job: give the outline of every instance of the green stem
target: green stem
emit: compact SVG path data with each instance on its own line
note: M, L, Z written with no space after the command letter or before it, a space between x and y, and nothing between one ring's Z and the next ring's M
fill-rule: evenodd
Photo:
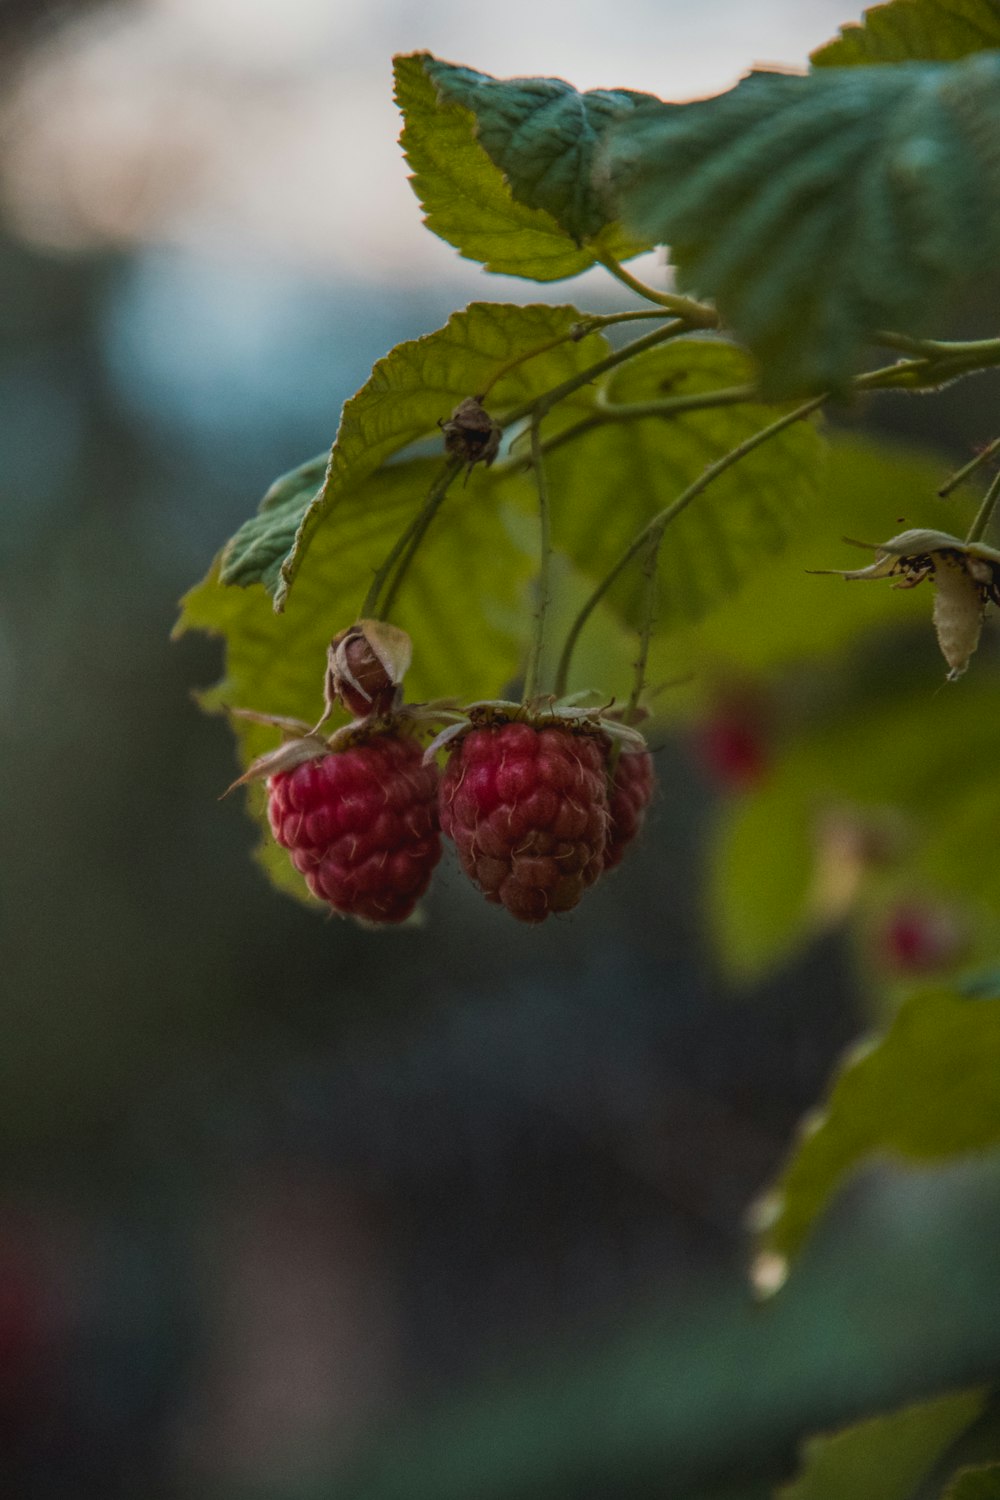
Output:
M426 531L451 485L463 466L462 459L452 459L431 488L415 518L406 527L373 577L371 584L360 609L359 618L384 618L396 596L400 584ZM400 565L380 616L378 612L379 599L386 582L398 561Z
M523 364L566 343L579 342L591 333L621 323L654 318L663 319L670 315L665 308L658 307L649 309L633 310L601 315L587 315L583 317L564 333L516 356L499 367L478 394L477 399L484 403L489 393L502 378Z
M626 710L626 723L632 723L644 689L649 647L655 620L660 537L654 536L650 541L644 565L645 580L643 621L640 634L639 652L634 667L633 687Z
M720 326L718 312L712 307L689 298L653 289L632 275L608 252L600 252L596 258L616 279L638 295L681 318L692 327L713 328Z
M648 418L668 418L684 412L697 411L760 400L756 387L743 386L633 403L602 403L596 411L543 442L541 448L543 455L547 455L586 432L609 424ZM523 457L509 456L507 461L498 471L523 468L530 460Z
M580 634L594 609L629 563L648 545L658 550L664 532L692 501L719 476L758 447L819 408L828 398L827 393L812 399L751 436L710 465L673 503L655 516L634 538L591 594L574 620L568 635L559 664L555 689L557 697L565 693L573 653Z
M969 529L965 540L967 544L975 543L981 540L988 526L1000 496L1000 472L994 477L988 489L980 507Z
M504 429L528 416L544 416L559 402L608 371L626 362L635 356L689 331L689 327L681 318L669 322L615 351L543 394L522 403L497 419Z
M1000 438L996 438L967 463L953 474L940 488L938 493L941 498L945 498L957 488L977 469L983 464L989 461L1000 448Z
M550 598L551 578L551 532L549 500L541 449L539 420L535 419L531 426L531 461L533 466L539 505L540 535L540 559L537 583L537 601L532 642L526 668L523 698L525 703L530 703L540 691L540 674L543 657L545 621Z

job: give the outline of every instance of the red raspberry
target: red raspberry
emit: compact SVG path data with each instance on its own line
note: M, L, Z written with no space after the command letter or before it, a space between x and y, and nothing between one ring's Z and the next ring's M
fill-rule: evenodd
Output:
M647 752L629 753L623 752L619 755L609 792L610 827L604 858L604 869L611 869L621 861L627 847L640 832L655 789L655 774L651 755Z
M877 937L877 951L883 968L900 977L931 975L946 971L957 963L966 945L961 923L955 912L942 905L914 901L900 903L892 909Z
M463 869L492 902L503 904L515 917L534 923L574 907L602 871L608 821L605 763L606 741L592 732L574 732L563 724L539 727L526 722L511 722L471 729L454 749L441 781L441 825L454 840Z
M437 769L423 764L421 746L412 738L386 732L269 777L269 820L276 840L290 851L293 864L303 874L312 893L338 911L371 923L403 922L424 892L441 852L437 814Z

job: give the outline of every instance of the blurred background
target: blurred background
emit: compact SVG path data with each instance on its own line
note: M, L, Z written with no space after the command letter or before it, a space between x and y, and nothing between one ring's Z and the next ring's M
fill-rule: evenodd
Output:
M13 1497L351 1497L692 1496L752 1500L790 1470L801 1433L989 1370L1000 1336L981 1308L996 1301L1000 1174L990 1162L859 1185L840 1204L780 1300L759 1308L747 1293L744 1215L867 1012L849 949L834 932L765 986L737 993L721 980L704 932L699 884L718 806L746 768L742 745L677 733L657 752L663 791L642 846L578 916L515 933L448 868L434 886L424 926L380 935L321 919L272 892L248 856L255 835L237 802L216 800L234 774L230 735L190 698L219 674L218 647L194 636L168 644L177 602L276 475L330 444L341 404L392 344L435 328L473 296L522 300L546 290L487 276L423 230L398 150L389 56L421 48L498 74L562 74L581 87L625 85L676 98L720 90L754 60L797 66L849 16L834 0L619 1L615 6L512 0L497 8L430 0L157 0L51 4L6 0L0 8L0 815L5 859L0 884L0 1491ZM910 424L956 463L989 431L992 384L868 415L875 426ZM619 305L616 289L589 275L564 296L599 310Z

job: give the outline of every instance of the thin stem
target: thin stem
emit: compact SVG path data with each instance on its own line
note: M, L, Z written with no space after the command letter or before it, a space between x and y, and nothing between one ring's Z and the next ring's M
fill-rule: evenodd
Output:
M547 455L586 432L609 424L648 418L669 418L677 414L760 400L759 391L753 386L743 386L665 398L639 403L620 403L604 402L598 396L598 409L544 441L541 447L542 455ZM502 474L508 466L514 470L522 468L530 461L526 458L509 456L506 464L499 469Z
M381 565L376 571L359 613L359 618L377 618L380 595L394 567L400 561L400 566L381 617L387 613L389 604L395 597L402 579L411 562L416 549L451 485L463 466L462 459L452 459L433 484L416 516L403 531Z
M938 493L941 498L945 498L957 488L977 469L983 464L990 460L1000 448L1000 437L987 445L968 462L951 476L940 488Z
M526 668L523 698L529 704L540 690L540 674L543 657L545 620L550 599L551 526L547 484L542 457L539 420L535 419L531 426L531 454L539 505L540 535L540 559L537 583L537 601L532 642Z
M499 367L486 383L478 394L478 399L483 402L493 388L503 377L526 362L567 343L579 342L591 333L624 322L654 318L663 319L670 315L666 309L657 307L648 309L632 310L602 315L597 314L584 316L564 333L516 356Z
M819 408L829 397L826 393L810 400L754 434L712 464L669 506L655 516L633 539L583 605L571 627L559 663L555 690L558 697L565 692L573 653L580 634L594 609L629 563L649 544L658 548L664 532L692 501L719 476L758 447Z
M632 275L608 252L600 252L596 258L614 277L638 295L668 310L675 315L681 317L692 327L713 328L719 326L719 316L714 308L690 298L655 290Z
M1000 472L994 477L967 534L966 539L967 544L975 543L981 540L988 526L1000 495Z
M635 356L689 331L689 326L681 319L675 319L611 353L542 395L522 403L497 419L504 429L528 416L543 416L562 400L609 370L617 367Z
M639 652L634 667L633 685L626 712L626 722L631 723L644 689L649 647L656 616L657 583L660 537L655 535L650 540L644 566L645 579L643 620L640 633Z

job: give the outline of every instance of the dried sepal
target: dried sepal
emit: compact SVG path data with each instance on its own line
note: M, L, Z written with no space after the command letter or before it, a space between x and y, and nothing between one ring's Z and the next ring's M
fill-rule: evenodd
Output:
M226 796L238 787L257 780L264 780L273 775L292 770L310 760L321 758L330 752L328 742L320 735L308 731L302 735L298 735L254 760L242 775L230 784L222 795Z
M398 705L400 685L412 660L412 642L404 630L379 620L360 620L333 638L328 649L328 663L325 684L325 721L336 702L340 702L357 718L390 713Z
M484 408L480 399L474 396L465 399L456 407L448 419L441 419L438 424L444 436L446 453L459 459L470 469L479 461L489 468L497 456L503 430Z
M963 674L979 642L985 609L988 602L1000 603L1000 552L981 543L969 543L943 532L912 528L881 544L857 543L863 546L872 545L876 554L873 564L858 570L816 570L836 574L850 580L894 577L896 588L911 588L930 577L936 585L933 619L940 648L949 668L948 681L953 681Z
M590 694L574 694L571 699L536 699L527 704L511 700L477 700L452 716L453 721L432 740L425 752L425 762L432 760L438 753L472 730L515 722L526 723L539 729L565 727L576 733L603 736L619 753L640 754L649 750L645 738L637 728L606 712L607 704L598 709L582 706L573 700Z

